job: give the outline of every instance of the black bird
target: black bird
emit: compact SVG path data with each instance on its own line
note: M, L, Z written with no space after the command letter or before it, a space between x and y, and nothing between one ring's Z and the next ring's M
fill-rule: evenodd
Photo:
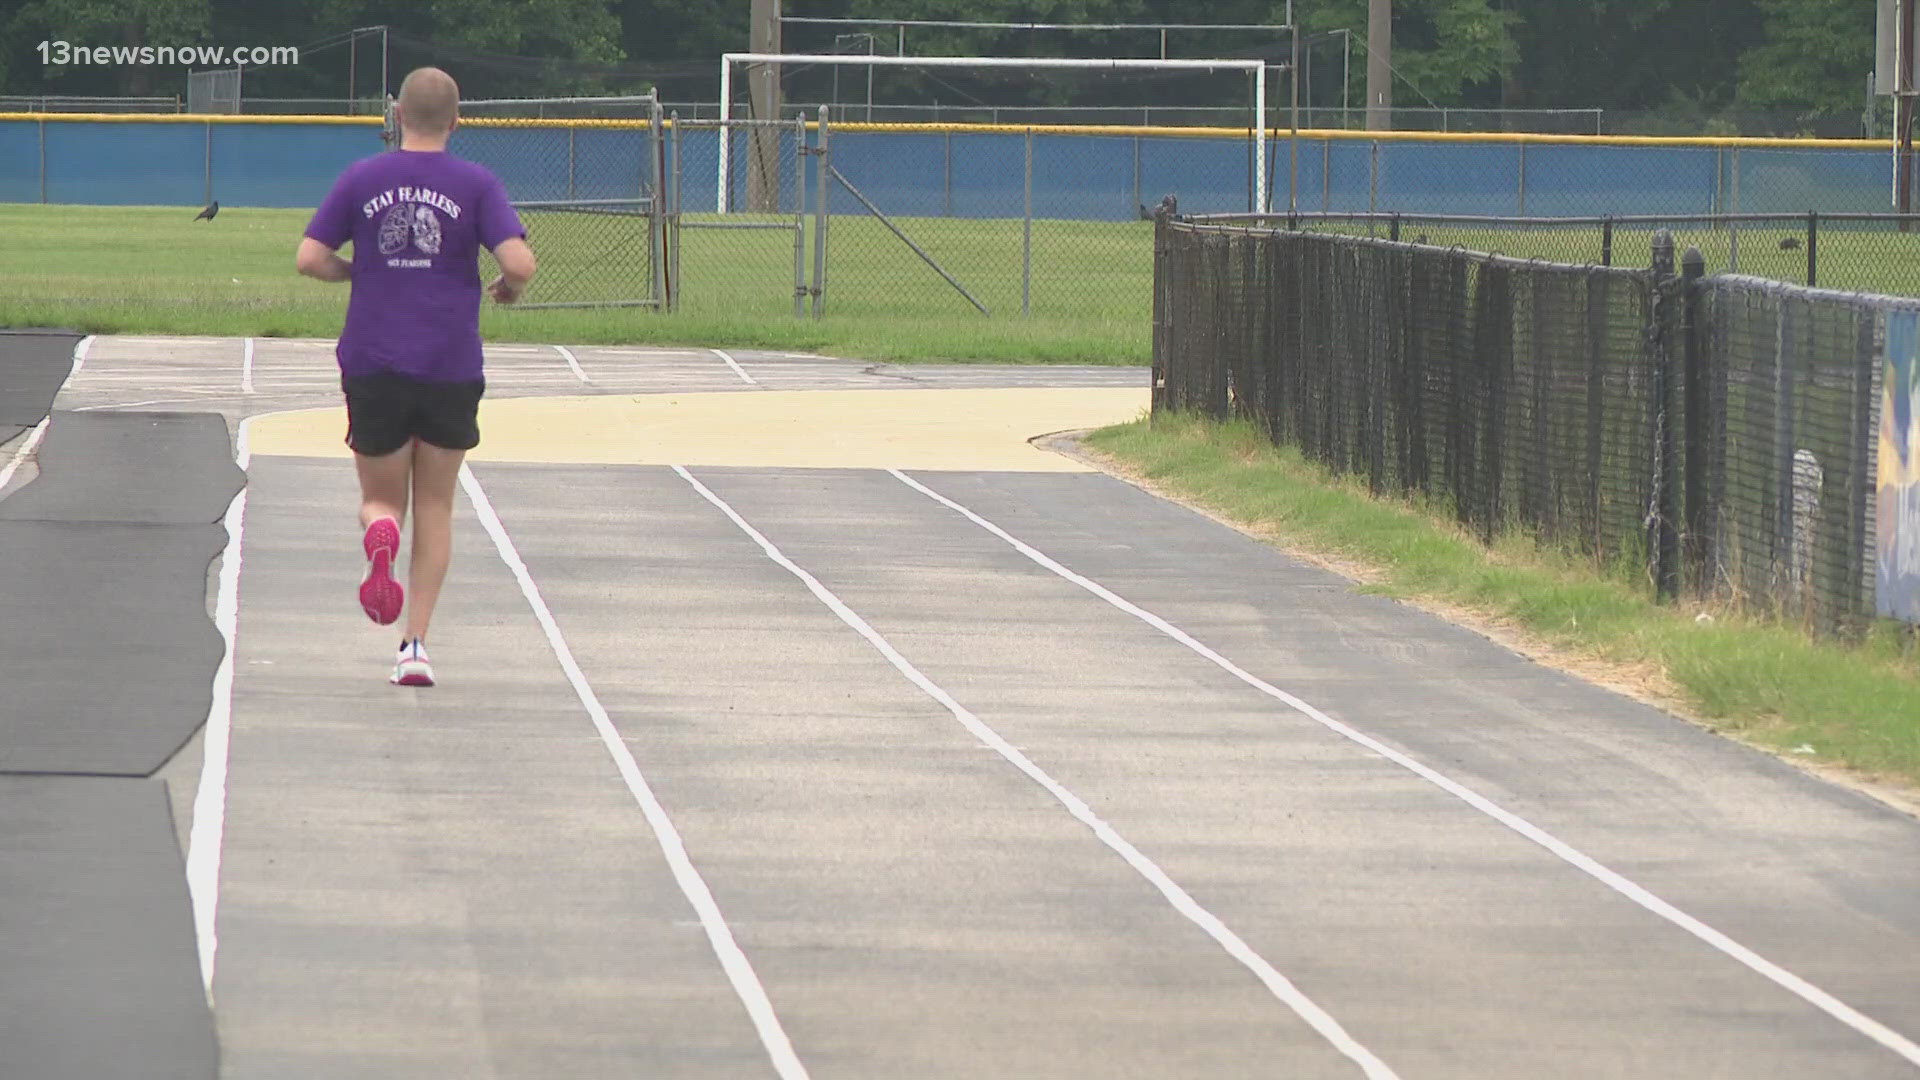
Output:
M220 209L220 205L216 200L204 208L193 220L197 221L202 220L212 220Z
M1175 215L1177 211L1177 198L1172 194L1167 194L1155 208L1149 208L1143 205L1138 208L1140 220L1153 220L1163 212L1170 217Z
M1797 237L1789 236L1781 240L1778 246L1780 250L1797 250L1802 247L1802 243Z

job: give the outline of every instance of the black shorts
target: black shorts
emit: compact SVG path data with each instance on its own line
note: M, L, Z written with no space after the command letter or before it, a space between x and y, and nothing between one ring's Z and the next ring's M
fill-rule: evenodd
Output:
M428 382L397 374L382 373L342 378L348 416L347 445L362 456L385 456L406 447L412 438L449 450L470 450L480 443L476 412L485 388L484 380L465 382Z

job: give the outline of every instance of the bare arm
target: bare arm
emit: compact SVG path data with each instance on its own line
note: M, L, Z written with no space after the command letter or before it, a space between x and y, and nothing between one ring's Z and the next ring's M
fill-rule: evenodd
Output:
M498 303L508 304L515 302L524 291L536 271L536 259L529 244L522 238L514 237L503 241L492 250L501 270L501 276L489 286L489 292Z
M303 237L296 256L296 267L299 273L326 282L345 282L351 278L351 264L337 255L335 251L319 241L309 237Z

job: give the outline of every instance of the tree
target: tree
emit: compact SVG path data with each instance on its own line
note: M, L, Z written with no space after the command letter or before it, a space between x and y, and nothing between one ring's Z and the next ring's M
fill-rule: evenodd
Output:
M1756 0L1564 0L1549 4L1506 0L1523 15L1515 30L1520 57L1502 96L1508 107L1601 107L1618 110L1717 109L1732 103L1740 54L1763 40Z
M74 47L196 45L204 38L209 24L209 0L36 0L21 7L5 27L8 37L17 41L64 40ZM152 94L157 77L165 77L165 68L118 63L110 67L71 65L64 68L41 67L38 92L46 92L51 83L77 93Z
M1415 94L1396 94L1396 100L1408 104L1423 104L1427 98L1440 105L1461 105L1489 99L1498 80L1519 58L1511 31L1518 18L1499 8L1493 0L1395 0L1393 65L1402 91L1410 87ZM1326 0L1298 5L1296 14L1308 34L1347 28L1353 32L1356 46L1364 43L1367 20L1366 0ZM1356 52L1355 72L1365 72ZM1358 97L1365 88L1357 85L1351 89Z
M1766 42L1742 55L1739 66L1739 93L1742 103L1764 108L1784 108L1815 112L1858 111L1864 98L1866 76L1874 66L1875 19L1873 5L1859 0L1757 0L1764 19Z

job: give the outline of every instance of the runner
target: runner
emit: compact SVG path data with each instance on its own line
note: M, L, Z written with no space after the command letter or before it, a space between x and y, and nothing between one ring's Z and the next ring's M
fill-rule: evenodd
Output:
M406 76L398 99L401 148L358 161L340 176L309 224L296 257L299 272L325 282L351 282L351 296L337 351L348 415L347 445L353 450L361 489L360 520L368 569L359 591L361 605L373 622L388 626L406 614L405 631L390 682L430 687L434 680L424 642L450 559L454 491L465 452L478 444L477 408L485 388L478 314L481 293L477 251L483 245L493 252L503 273L486 290L499 304L515 303L535 272L535 259L503 185L490 171L446 152L458 113L458 86L444 70L423 67ZM393 574L411 496L413 535L408 584L412 603ZM335 252L351 239L351 262Z

